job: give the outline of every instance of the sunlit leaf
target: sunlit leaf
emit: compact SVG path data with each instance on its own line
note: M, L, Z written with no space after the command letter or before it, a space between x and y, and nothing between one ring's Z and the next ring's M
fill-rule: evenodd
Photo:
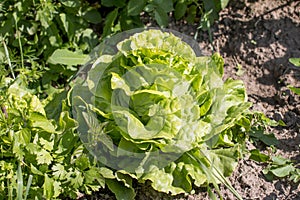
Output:
M289 58L289 62L290 62L294 65L298 67L300 67L300 58Z
M288 86L289 89L293 92L298 95L300 95L300 88L295 87L291 86Z
M52 64L61 64L71 66L79 65L83 64L88 61L89 57L88 55L83 54L79 52L73 52L69 50L65 49L58 49L49 57L48 62Z
M270 170L275 176L280 177L285 177L289 175L289 174L295 170L295 167L291 165L283 165L285 166L277 167L275 168Z

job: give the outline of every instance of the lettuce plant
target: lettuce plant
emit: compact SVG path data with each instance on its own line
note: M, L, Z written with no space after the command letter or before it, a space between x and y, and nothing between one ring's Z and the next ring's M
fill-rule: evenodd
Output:
M249 109L251 105L248 101L243 81L230 79L223 81L223 58L217 53L210 56L197 56L190 46L172 33L155 30L144 30L123 39L118 36L103 43L93 54L91 61L79 75L69 97L73 107L73 115L79 123L78 131L83 142L88 150L97 157L102 165L113 171L116 181L112 183L112 179L105 183L118 195L119 185L132 191L131 183L133 179L143 182L149 181L155 190L174 195L191 192L194 186L207 186L211 183L215 185L225 183L234 193L234 190L225 178L233 172L242 154L246 137L246 133L250 128L252 118ZM107 45L112 41L117 45ZM135 197L133 192L130 198Z

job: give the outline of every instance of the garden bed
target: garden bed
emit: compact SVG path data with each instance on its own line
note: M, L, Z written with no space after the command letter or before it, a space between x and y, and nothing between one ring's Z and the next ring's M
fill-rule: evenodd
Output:
M209 35L205 32L199 32L197 39L204 55L211 55L214 50L220 52L225 61L225 76L243 80L246 86L249 99L253 104L253 110L263 111L270 119L282 120L286 123L285 127L270 128L269 132L273 132L279 141L276 153L292 160L296 163L300 162L299 146L300 142L300 133L299 129L300 121L300 98L288 89L287 85L300 86L300 70L287 61L292 57L300 57L300 1L268 0L233 0L220 14L220 18L212 28L213 44L209 44ZM230 178L233 186L244 199L262 199L266 200L277 199L293 200L300 199L300 186L286 179L276 179L272 181L267 181L262 172L266 166L246 158L240 162L236 171ZM209 199L207 193L200 188L193 195L172 197L153 191L149 186L137 186L138 191L136 199ZM168 28L182 32L193 37L197 30L197 25L192 25L182 22L171 22ZM114 199L113 195L104 194L108 191L103 191L87 199ZM223 199L236 199L229 190L222 188ZM271 150L256 142L255 146L265 152ZM249 149L253 148L253 144L249 144ZM156 26L153 22L148 26Z

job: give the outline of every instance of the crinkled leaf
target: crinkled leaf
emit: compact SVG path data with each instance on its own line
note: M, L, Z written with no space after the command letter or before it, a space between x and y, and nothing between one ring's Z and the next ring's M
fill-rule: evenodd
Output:
M165 169L160 169L155 166L152 166L151 170L141 178L144 180L149 180L152 182L151 185L154 189L158 191L167 193L176 194L185 193L185 190L179 187L174 186L173 184L174 178L172 174L173 171L169 172L166 172Z
M247 115L252 104L248 102L245 87L241 81L229 79L224 82L222 78L224 61L218 53L208 57L197 57L193 49L179 38L170 33L153 30L149 30L134 34L119 42L115 42L117 49L109 51L108 55L99 50L100 57L93 61L85 82L81 85L73 88L73 96L72 100L80 125L78 131L89 147L99 147L99 141L95 140L96 136L102 136L102 126L94 126L98 124L107 124L107 130L111 131L104 135L111 139L112 148L107 148L110 158L103 159L103 155L91 148L91 151L104 161L104 164L120 167L124 170L115 174L105 168L108 174L99 172L104 176L109 176L108 184L111 189L118 192L120 186L131 188L131 178L137 178L130 172L135 172L140 181L150 181L155 190L173 194L183 193L191 191L193 184L200 186L206 183L211 183L215 185L222 182L235 192L225 177L230 175L233 171L241 154L241 145L236 143L243 143L245 139L245 132L250 130L251 118ZM157 0L150 3L154 12L161 24L166 22L168 17L166 10L156 7ZM174 160L170 160L162 167L158 166L166 154L181 153ZM113 10L110 17L117 17L114 12L119 12ZM117 197L121 199L121 193L116 193ZM122 159L128 156L133 159ZM166 6L171 1L165 1ZM120 181L118 182L109 179L116 179ZM161 160L156 160L159 155ZM239 194L234 194L240 199ZM162 18L161 13L165 13ZM107 39L107 43L112 43ZM117 160L117 165L113 162Z
M53 160L53 158L49 152L43 149L39 150L41 151L36 152L37 157L36 158L38 164L45 164L50 165Z

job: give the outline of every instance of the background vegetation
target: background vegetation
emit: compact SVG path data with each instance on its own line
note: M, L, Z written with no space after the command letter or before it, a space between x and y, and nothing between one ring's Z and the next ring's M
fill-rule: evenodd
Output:
M99 1L91 0L5 0L0 3L0 107L0 199L43 199L52 199L65 197L76 198L79 193L90 194L104 187L107 179L113 189L115 176L108 169L99 167L96 162L85 149L76 133L77 124L70 114L70 105L66 99L68 88L72 85L71 80L78 70L79 65L86 61L86 55L106 37L122 31L145 26L144 19L152 19L161 27L167 27L170 19L185 20L189 23L197 23L201 29L209 30L211 25L218 17L218 12L227 5L228 0L115 0L103 0ZM294 181L299 181L299 171L290 161L273 158L274 163L269 156L253 151L253 159L271 163L265 173L281 177L290 174ZM284 167L280 172L277 166ZM262 135L253 135L259 139ZM120 176L119 181L126 178Z

